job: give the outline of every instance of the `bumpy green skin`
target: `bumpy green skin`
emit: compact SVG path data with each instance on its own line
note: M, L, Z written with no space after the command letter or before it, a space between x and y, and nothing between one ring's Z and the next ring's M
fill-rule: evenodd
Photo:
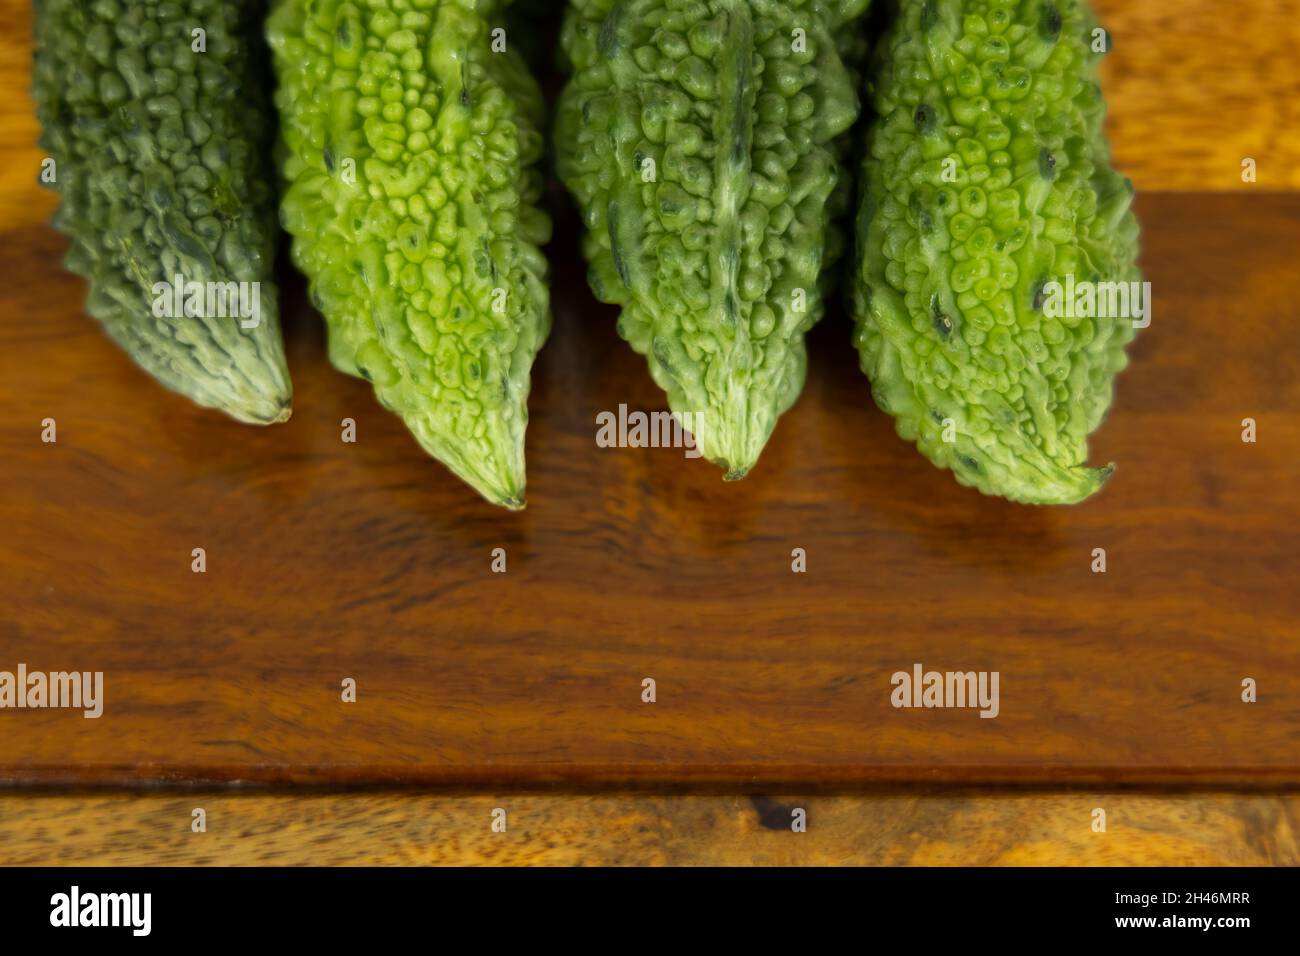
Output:
M1049 281L1136 281L1137 223L1131 213L1132 184L1111 169L1102 127L1105 107L1096 80L1091 17L1084 4L1071 0L906 0L875 70L875 107L858 229L860 265L855 284L856 342L878 406L895 417L898 433L964 484L1023 503L1074 504L1095 492L1114 468L1087 468L1087 436L1104 420L1134 327L1131 318L1051 318L1044 314L1043 285ZM944 182L944 160L955 159L956 182ZM955 442L944 442L945 418L955 423Z
M165 386L245 422L264 424L289 418L292 394L280 334L276 289L271 279L276 231L271 171L264 158L270 137L264 75L255 53L261 42L260 4L233 0L43 0L37 3L33 92L44 131L41 144L55 162L55 187L62 203L53 223L72 239L65 265L89 281L88 311L141 366ZM260 283L260 324L244 330L237 316L154 317L155 283L171 282L178 273L189 283ZM206 52L192 51L194 29L206 32Z
M831 225L838 205L847 202L843 133L859 113L854 78L841 58L867 0L572 0L561 42L574 73L560 101L556 142L558 171L583 210L590 284L598 299L621 306L619 333L643 356L678 416L703 414L702 453L738 479L752 468L780 416L799 396L807 370L804 334L823 314L822 270L842 247ZM800 30L806 52L795 52Z
M543 152L540 93L506 36L507 52L493 52L491 32L501 5L463 0L369 0L365 2L278 0L267 25L280 85L275 99L281 114L283 196L280 219L293 237L293 260L309 279L312 298L328 322L330 359L338 369L371 380L381 404L400 415L424 448L493 503L516 509L524 505L524 442L531 365L550 328L545 259L538 247L550 239L550 220L536 207L543 185L536 164Z

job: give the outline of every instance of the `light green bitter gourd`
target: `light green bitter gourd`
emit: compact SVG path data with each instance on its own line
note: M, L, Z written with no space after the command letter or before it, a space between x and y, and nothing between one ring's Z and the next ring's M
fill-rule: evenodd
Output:
M369 379L381 404L402 417L423 448L494 504L521 509L525 490L524 444L531 365L550 328L545 259L539 247L550 239L550 221L539 208L542 102L538 88L498 22L504 4L469 0L277 0L267 25L279 82L276 100L281 116L282 223L293 238L292 259L309 280L311 298L327 322L330 359L339 370Z
M648 361L653 380L667 392L669 407L694 435L702 453L734 480L752 469L780 417L797 399L807 374L804 335L823 313L825 272L844 244L832 221L851 200L850 177L843 169L846 133L859 112L855 77L845 55L863 46L857 24L867 0L571 0L561 44L573 73L557 108L557 169L583 211L590 286L598 299L621 306L619 333Z
M1088 437L1110 409L1115 375L1126 365L1125 347L1144 323L1132 296L1127 310L1113 307L1142 285L1136 264L1138 227L1131 210L1133 184L1112 169L1102 128L1105 110L1095 67L1110 41L1079 0L902 0L898 17L873 69L874 111L863 177L853 295L859 353L877 405L895 418L898 433L963 484L1022 503L1078 503L1099 489L1114 467L1088 468ZM1071 307L1063 297L1074 289L1093 291Z

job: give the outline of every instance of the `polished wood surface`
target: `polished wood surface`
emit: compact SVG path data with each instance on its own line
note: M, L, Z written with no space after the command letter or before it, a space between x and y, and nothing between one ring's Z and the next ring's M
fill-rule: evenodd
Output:
M1300 23L1285 0L1263 0L1227 21L1222 3L1095 3L1116 44L1105 74L1116 163L1136 181L1157 317L1135 346L1114 413L1095 440L1094 461L1120 464L1101 497L1077 509L1033 510L983 498L927 465L872 405L837 311L813 335L809 386L749 478L736 484L673 451L596 448L597 411L663 408L662 397L585 289L570 217L549 252L556 267L556 330L537 365L529 440L530 508L517 516L490 509L420 451L366 387L329 369L318 322L291 279L286 312L297 407L289 424L260 432L198 410L153 385L83 316L84 285L59 267L65 244L47 225L54 200L34 183L41 155L27 89L30 4L0 0L0 262L0 607L0 669L104 670L108 702L99 721L57 711L0 711L0 783L404 782L475 787L473 795L0 794L0 862L456 862L1297 863L1295 798L1278 794L878 793L833 796L829 790L887 783L1210 783L1257 789L1300 783L1300 362L1295 345L1300 199L1266 193L1299 187ZM919 661L938 670L998 670L1002 714L891 709L889 676ZM811 824L803 836L768 829L780 809L807 799ZM629 780L666 791L728 790L675 797L600 792ZM510 806L512 833L490 834L484 815ZM209 834L189 834L190 805L209 807ZM1095 805L1116 808L1105 836L1089 828ZM559 781L579 793L519 793L517 787ZM818 797L751 799L781 784ZM1241 183L1240 160L1258 160L1259 183ZM791 549L807 549L808 573L790 573ZM338 440L343 417L358 422L358 444ZM190 573L192 548L207 549L208 572ZM1258 681L1259 703L1240 702L1245 677ZM1240 442L1245 417L1258 420L1259 442ZM356 704L338 698L345 677L359 681ZM490 572L492 549L506 549L508 573ZM40 442L44 418L57 419L58 443ZM657 680L657 703L641 702L643 678ZM1097 547L1107 549L1107 574L1089 571Z
M1248 5L1226 4L1218 0L1092 0L1100 22L1110 33L1113 45L1103 64L1102 83L1108 105L1107 133L1111 141L1116 165L1132 178L1139 189L1240 191L1300 189L1300 70L1300 18L1295 0L1253 0ZM1242 182L1243 159L1256 161L1255 182Z
M1094 461L1120 464L1108 488L1082 507L1058 509L1019 507L959 487L896 437L857 369L845 317L834 313L813 334L809 383L749 478L735 484L676 449L601 449L593 441L600 409L662 409L662 397L583 286L570 231L556 241L556 330L536 368L529 441L529 510L513 515L486 505L421 452L361 383L328 368L319 323L291 288L288 331L297 407L289 424L262 430L235 425L156 388L80 312L84 286L59 268L63 240L41 225L0 233L0 248L27 280L0 289L1 406L0 544L0 669L104 671L107 703L99 721L62 711L0 711L0 780L262 779L497 784L650 781L667 785L960 780L1300 782L1300 493L1300 364L1294 344L1300 199L1148 195L1139 200L1156 318L1136 344L1111 417L1095 438ZM891 675L920 661L929 669L999 671L1002 713L989 721L970 711L891 708ZM58 444L40 442L42 419L58 421ZM207 573L191 573L191 549L206 548ZM1240 701L1242 679L1258 682L1258 703ZM359 441L340 441L342 419L356 419ZM343 679L358 681L357 703L340 702ZM1259 442L1241 442L1245 417L1257 419ZM807 573L791 573L792 549L806 549ZM1106 549L1108 573L1092 573L1093 549ZM642 702L642 679L657 681L657 702ZM495 548L506 549L507 573L490 570Z
M1256 866L1300 864L1300 795L1041 793L1002 795L971 793L748 797L715 795L563 794L438 795L401 793L260 795L200 792L183 794L0 795L0 865L529 865L1028 866ZM206 813L206 832L191 831L195 808ZM804 810L805 833L790 830L795 810ZM505 832L492 830L496 810L504 810ZM1097 809L1105 812L1105 833L1094 830Z

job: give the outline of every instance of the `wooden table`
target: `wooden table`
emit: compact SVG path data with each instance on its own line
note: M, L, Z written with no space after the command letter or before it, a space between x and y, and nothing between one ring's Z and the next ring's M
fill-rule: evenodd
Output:
M450 862L1300 863L1300 366L1293 332L1299 299L1300 195L1214 178L1224 155L1259 155L1262 169L1297 169L1282 140L1241 123L1210 151L1138 162L1145 273L1155 289L1155 320L1134 345L1111 418L1095 437L1092 461L1120 467L1099 497L1075 509L1020 508L961 488L896 437L856 367L847 318L836 310L810 335L810 382L748 479L724 485L714 467L670 449L599 449L594 440L599 410L664 408L663 397L584 286L571 215L553 245L556 328L535 369L529 442L529 509L518 515L491 509L423 453L361 383L328 368L319 321L291 279L286 314L296 411L287 425L256 431L199 410L149 382L83 315L84 284L60 268L65 242L44 223L51 205L34 184L33 121L9 103L0 119L0 254L12 279L0 286L0 607L0 669L103 671L107 703L97 721L64 711L0 712L0 863L48 860L114 862ZM991 721L970 710L895 710L889 677L920 662L928 669L998 671L1002 708ZM1128 71L1115 79L1116 155L1135 150L1131 121L1154 86ZM0 86L21 88L26 50L4 40ZM1219 192L1177 192L1189 160ZM1112 31L1150 25L1137 5ZM208 832L191 833L193 808L207 810ZM341 419L357 421L357 443L340 441ZM40 441L44 418L57 420L58 443ZM789 832L794 810L807 811L808 833ZM807 573L791 573L794 548L807 552ZM191 549L202 547L208 570L191 572ZM494 808L510 819L506 834L491 831ZM356 703L340 700L345 678L357 681ZM1258 702L1241 701L1245 678L1257 682ZM1244 418L1256 420L1258 441L1242 442ZM1095 548L1106 549L1107 572L1093 573ZM490 569L496 548L506 551L507 573Z

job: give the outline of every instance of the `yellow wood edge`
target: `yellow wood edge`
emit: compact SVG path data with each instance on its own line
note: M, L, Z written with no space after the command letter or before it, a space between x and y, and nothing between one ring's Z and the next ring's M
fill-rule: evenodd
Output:
M910 796L905 794L755 798L745 796L617 794L430 794L380 792L325 795L235 795L214 792L152 794L0 794L0 865L1071 865L1300 865L1300 794L1152 794L1071 792ZM193 832L196 808L204 811L207 832ZM806 832L791 830L798 808L805 812ZM493 831L498 808L504 811L505 832ZM1097 831L1098 809L1105 812L1105 832Z

